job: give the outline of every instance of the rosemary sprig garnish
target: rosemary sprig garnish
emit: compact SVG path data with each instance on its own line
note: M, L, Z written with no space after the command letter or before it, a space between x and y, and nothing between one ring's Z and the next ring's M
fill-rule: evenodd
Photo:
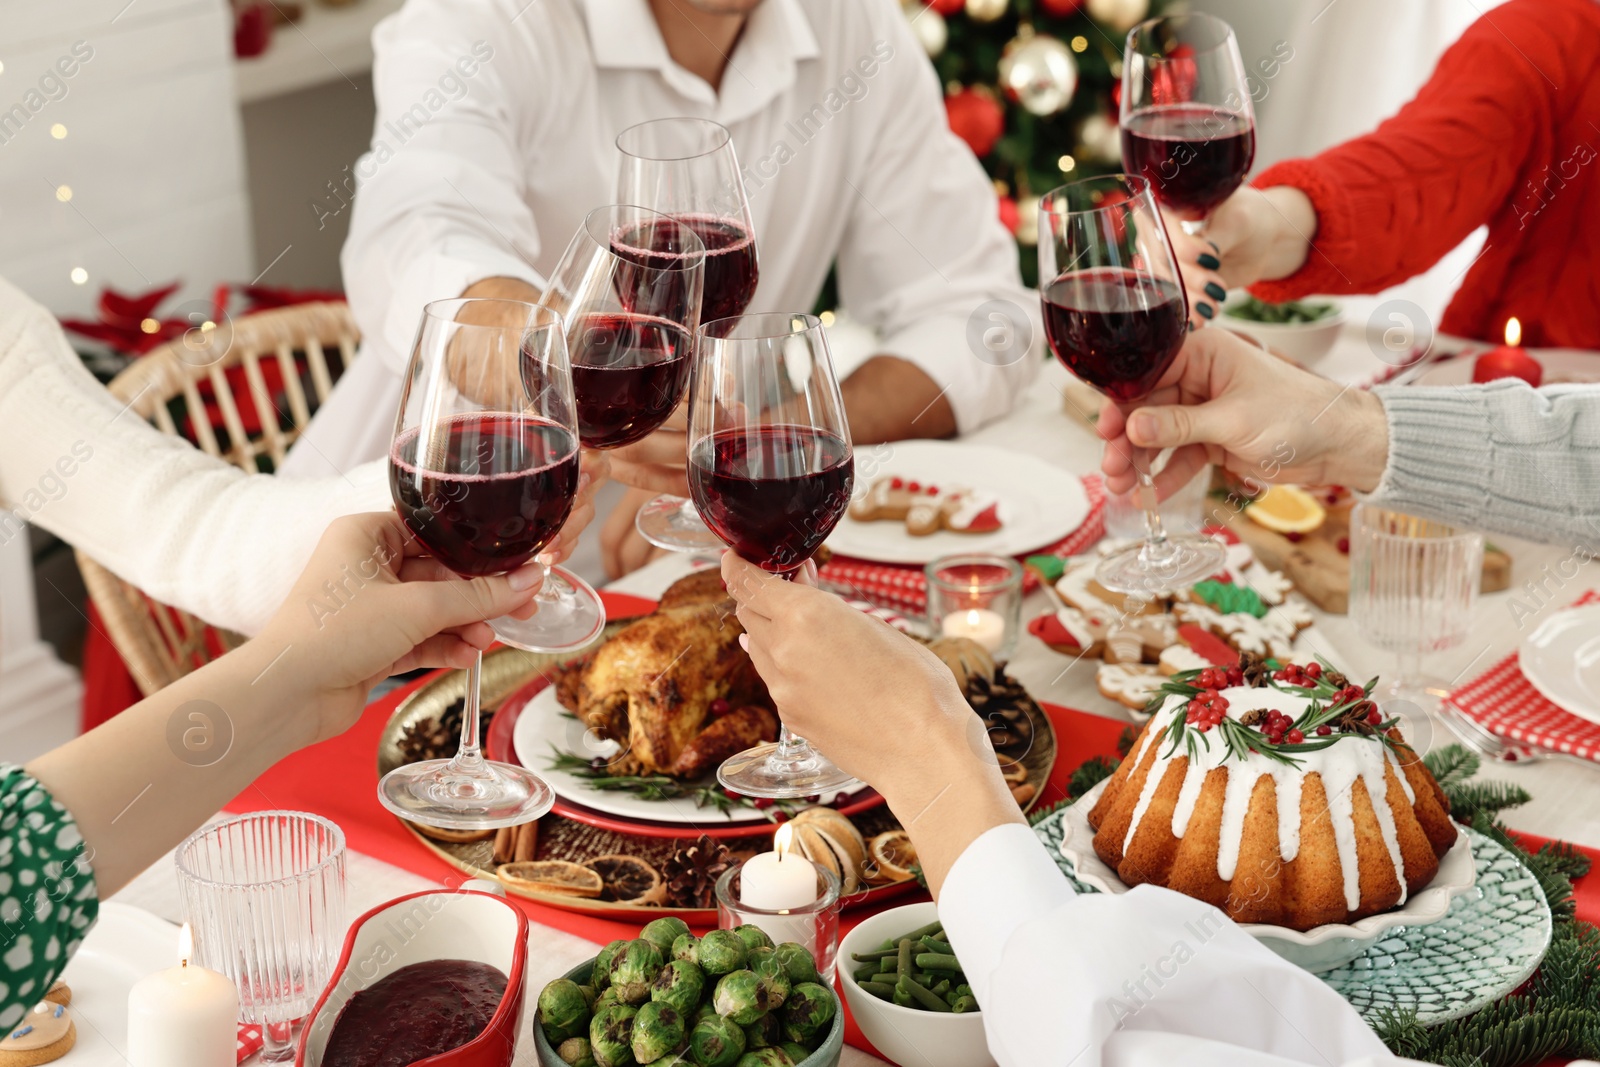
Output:
M778 800L759 808L750 797L731 797L720 788L703 786L685 782L663 775L617 775L595 766L592 761L574 753L561 750L552 745L552 754L546 764L550 769L561 770L583 779L590 787L604 791L627 792L649 801L662 801L685 798L694 800L697 807L712 808L725 815L735 808L748 808L759 811L771 822L777 814L792 815L807 805L801 802Z

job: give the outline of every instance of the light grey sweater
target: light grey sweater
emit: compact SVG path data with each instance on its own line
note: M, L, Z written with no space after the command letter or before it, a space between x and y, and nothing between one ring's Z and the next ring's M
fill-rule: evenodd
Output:
M1381 506L1466 527L1556 544L1591 544L1600 538L1600 385L1557 385L1535 390L1523 382L1502 380L1482 386L1380 387L1373 390L1386 408L1390 438L1389 463L1370 501Z

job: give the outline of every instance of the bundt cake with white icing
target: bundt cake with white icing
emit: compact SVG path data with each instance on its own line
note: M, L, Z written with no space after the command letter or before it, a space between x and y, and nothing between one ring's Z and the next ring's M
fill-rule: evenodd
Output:
M1279 666L1245 654L1238 667L1182 672L1156 697L1159 707L1089 813L1096 852L1127 885L1156 884L1211 903L1239 922L1272 924L1300 930L1354 920L1394 908L1432 880L1458 833L1441 788L1395 726L1369 698L1370 688L1354 685L1321 663Z

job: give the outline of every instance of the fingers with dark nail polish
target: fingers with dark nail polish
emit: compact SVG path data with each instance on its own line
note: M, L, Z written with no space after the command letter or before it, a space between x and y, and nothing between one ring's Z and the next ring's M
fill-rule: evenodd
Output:
M1220 260L1214 255L1207 253L1200 253L1197 258L1197 263L1203 268L1210 270L1216 270L1220 269Z
M1203 301L1197 301L1195 304L1195 311L1207 320L1213 319L1215 313L1211 305Z
M1220 301L1225 300L1227 294L1225 288L1214 282L1207 282L1204 287L1204 291L1215 300Z

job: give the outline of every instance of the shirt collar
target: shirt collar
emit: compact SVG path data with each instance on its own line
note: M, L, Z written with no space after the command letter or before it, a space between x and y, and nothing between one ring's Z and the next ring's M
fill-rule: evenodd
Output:
M819 57L820 49L809 20L798 0L765 0L751 13L722 80L720 99L712 94L708 86L672 61L646 0L581 0L586 16L592 55L597 66L604 69L656 69L673 88L691 99L708 104L716 103L717 120L730 124L757 111L793 84L797 62Z

